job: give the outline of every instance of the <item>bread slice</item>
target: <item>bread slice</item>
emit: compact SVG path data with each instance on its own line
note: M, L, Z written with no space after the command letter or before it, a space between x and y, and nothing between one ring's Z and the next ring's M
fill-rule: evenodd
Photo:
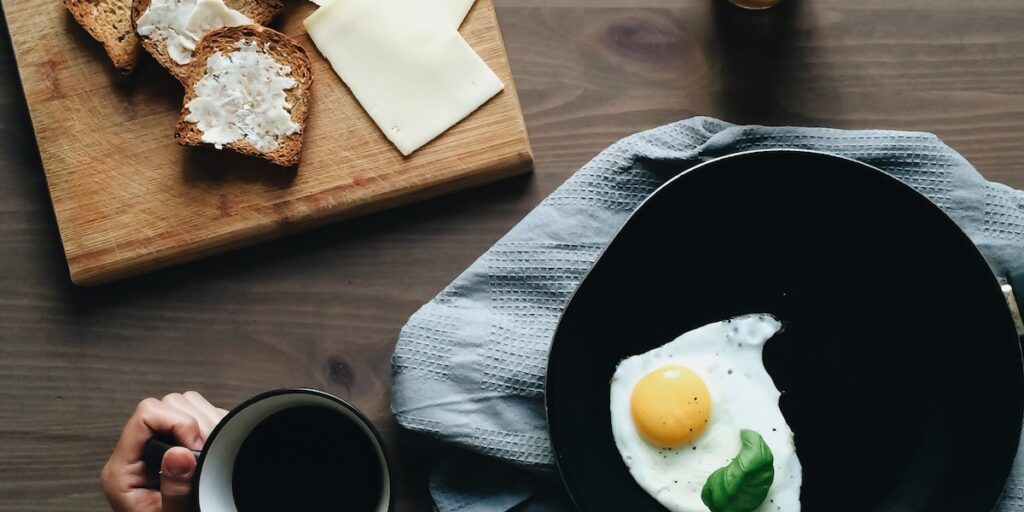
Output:
M118 70L126 74L131 72L135 67L139 53L139 41L132 22L132 0L65 0L65 5L77 22L95 39L100 42Z
M282 0L223 0L226 6L239 12L252 20L255 24L264 25L268 24L284 6ZM143 36L137 36L141 42L141 46L162 66L170 71L173 76L183 83L188 69L188 64L180 64L171 58L164 41L159 41ZM131 0L131 20L133 34L136 34L138 19L144 14L151 4L151 0Z
M260 157L282 166L291 166L297 164L300 156L310 100L310 89L313 78L311 63L303 47L296 41L282 33L257 25L220 28L210 32L197 44L192 61L184 78L185 92L182 111L179 117L175 137L179 144L192 146L210 144L202 139L203 133L197 124L186 120L190 113L189 104L196 96L195 85L207 75L207 60L219 51L226 55L238 49L238 43L243 40L257 43L257 52L268 55L281 65L290 67L289 75L295 82L295 86L286 90L286 102L290 107L291 121L299 126L298 132L283 136L276 137L277 147L270 151L262 151L244 138L223 145L227 148L243 154Z

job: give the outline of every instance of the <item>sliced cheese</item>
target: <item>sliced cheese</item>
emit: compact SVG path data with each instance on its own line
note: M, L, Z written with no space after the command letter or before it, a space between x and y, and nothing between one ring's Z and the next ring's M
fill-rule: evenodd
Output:
M444 11L447 18L454 24L455 28L459 28L464 20L470 9L476 0L433 0L439 3L438 7Z
M304 24L310 37L376 124L404 156L410 154L470 114L504 88L504 84L462 38L446 17L425 0L334 0L309 15Z
M473 4L476 0L421 0L430 3L442 11L443 15L457 28L461 25ZM323 6L331 2L333 0L312 0L316 5Z

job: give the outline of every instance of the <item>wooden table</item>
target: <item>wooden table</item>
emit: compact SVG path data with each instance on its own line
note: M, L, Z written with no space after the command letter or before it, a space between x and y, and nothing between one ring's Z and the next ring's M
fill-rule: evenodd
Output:
M779 123L856 128L890 128L934 131L991 179L1024 188L1024 4L1017 0L798 0L766 13L744 13L718 0L497 0L498 12L536 156L535 174L364 218L121 283L93 289L76 289L69 280L6 33L0 37L0 328L0 511L105 510L96 478L124 420L141 397L194 388L225 407L261 390L282 386L315 386L339 394L364 408L384 432L397 466L398 510L428 510L425 453L400 442L389 414L389 358L403 322L591 156L623 135L693 115L710 115L741 123Z

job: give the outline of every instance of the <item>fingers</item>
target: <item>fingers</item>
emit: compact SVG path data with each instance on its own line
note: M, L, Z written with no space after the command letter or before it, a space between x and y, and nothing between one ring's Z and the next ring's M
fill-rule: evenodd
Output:
M138 405L135 412L125 425L121 438L115 451L115 455L123 457L127 462L140 459L146 441L156 434L172 435L177 442L188 448L197 450L202 448L203 440L197 419L193 416L170 404L151 398L147 398Z
M199 399L189 399L186 394L174 393L165 396L161 401L179 409L195 418L198 424L201 438L204 443L214 428L221 418L217 413L217 409L208 403L197 393L189 392L199 397Z
M189 499L190 481L195 469L195 460L189 450L200 450L213 429L226 413L223 409L216 408L198 393L188 392L183 394L173 393L160 400L149 398L141 401L125 425L115 450L101 472L101 485L115 512L161 512L161 502L165 503L164 512L190 511L191 503ZM145 445L156 433L171 436L180 447L169 449L162 462L163 472L159 482L162 492L157 490L157 478L146 471L142 459Z
M197 393L191 392L192 398L176 393L165 396L163 400L148 398L139 403L135 412L126 424L111 460L123 466L140 460L144 445L155 433L173 436L177 443L192 450L200 450L211 431L223 416L222 410L211 405Z
M214 406L203 397L200 393L193 391L186 391L183 395L186 399L195 404L201 409L209 412L210 415L218 422L227 414L226 410Z
M191 492L191 480L196 467L196 460L190 451L181 447L173 447L164 454L161 466L160 493L163 507L162 512L188 512L192 509Z

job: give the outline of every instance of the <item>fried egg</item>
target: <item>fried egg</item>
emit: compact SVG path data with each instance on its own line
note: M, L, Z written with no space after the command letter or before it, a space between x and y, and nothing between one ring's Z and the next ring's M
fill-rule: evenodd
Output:
M611 382L610 404L612 429L616 446L635 481L662 505L673 512L705 512L709 510L700 497L709 475L734 460L741 448L740 431L746 429L758 432L772 452L775 475L766 498L755 511L797 512L800 508L801 467L795 449L793 434L779 408L780 393L763 365L762 350L765 342L782 328L780 322L768 314L752 314L706 325L685 333L665 345L624 360L617 367Z

